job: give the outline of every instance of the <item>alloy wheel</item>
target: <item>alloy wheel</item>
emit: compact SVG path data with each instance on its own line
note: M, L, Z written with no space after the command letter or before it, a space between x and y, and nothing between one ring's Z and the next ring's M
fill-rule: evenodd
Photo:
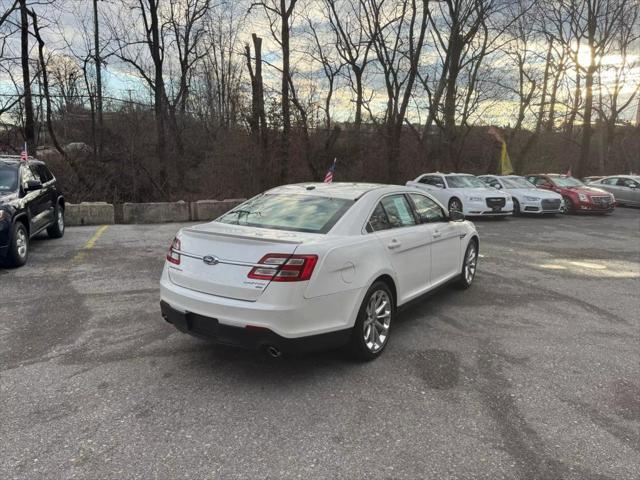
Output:
M59 228L60 232L63 232L65 227L64 220L64 214L62 209L58 208L57 218L58 230Z
M470 245L467 251L467 255L465 261L464 273L466 282L469 284L471 284L474 278L476 272L477 262L477 253L476 248L474 244L470 244Z
M363 324L363 332L365 345L373 354L383 348L388 339L391 320L391 301L387 292L383 290L376 290L371 296L366 308L366 318Z
M18 255L21 259L25 258L27 254L28 244L28 240L25 232L23 228L19 228L16 232L16 248Z
M462 212L462 206L459 200L455 199L451 201L449 205L450 206L449 210L451 211L455 211Z

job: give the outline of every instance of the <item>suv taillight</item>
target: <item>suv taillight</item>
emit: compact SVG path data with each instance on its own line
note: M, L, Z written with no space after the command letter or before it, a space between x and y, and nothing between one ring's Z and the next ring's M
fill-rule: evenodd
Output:
M171 263L176 265L180 265L181 257L179 253L181 246L180 240L176 237L172 242L168 252L166 256L166 260Z
M312 274L318 259L317 255L296 255L269 253L264 256L258 263L265 266L254 266L247 276L252 279L269 280L277 282L292 282L309 280Z

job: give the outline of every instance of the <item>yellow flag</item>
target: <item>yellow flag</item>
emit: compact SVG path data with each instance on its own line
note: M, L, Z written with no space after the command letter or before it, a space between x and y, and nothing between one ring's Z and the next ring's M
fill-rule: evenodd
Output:
M510 158L507 151L507 146L505 141L502 141L501 155L500 162L501 171L501 175L508 175L513 173L514 171L511 164Z

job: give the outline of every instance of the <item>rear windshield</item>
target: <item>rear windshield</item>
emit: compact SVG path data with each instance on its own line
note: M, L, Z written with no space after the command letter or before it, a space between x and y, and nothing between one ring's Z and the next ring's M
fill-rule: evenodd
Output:
M316 233L327 233L349 208L355 200L304 195L262 194L251 199L215 220L222 223L301 232Z
M16 167L0 163L0 193L13 192L17 190L18 184L18 170Z

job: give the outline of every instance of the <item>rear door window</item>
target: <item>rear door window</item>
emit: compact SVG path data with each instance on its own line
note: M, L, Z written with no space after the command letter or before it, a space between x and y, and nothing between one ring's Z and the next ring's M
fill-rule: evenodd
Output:
M601 181L602 184L609 185L616 185L616 183L620 184L619 181L620 180L616 177L617 178L608 178Z
M43 184L48 182L53 179L52 175L46 167L42 164L36 164L31 166L33 171L36 176Z
M636 188L638 187L638 183L632 179L626 178L622 178L617 182L618 186L628 187L632 188Z
M36 176L34 174L30 168L25 165L20 168L21 176L21 184L23 188L26 187L28 181L33 180L37 180Z
M371 215L367 224L366 230L370 233L372 232L386 230L392 228L385 211L380 202L378 204Z

